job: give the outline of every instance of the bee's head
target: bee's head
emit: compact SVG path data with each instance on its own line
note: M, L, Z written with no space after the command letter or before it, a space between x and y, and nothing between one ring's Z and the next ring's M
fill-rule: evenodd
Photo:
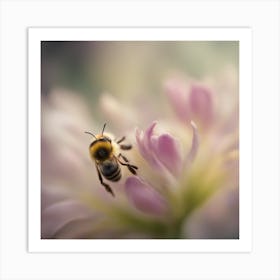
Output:
M89 148L90 152L91 155L93 159L101 161L108 159L111 155L113 148L111 143L111 139L110 139L106 137L101 137L103 138L99 138L91 143Z
M106 159L110 158L111 155L113 150L112 144L112 140L107 136L104 135L104 131L106 124L104 124L101 134L95 135L90 132L84 132L91 135L96 139L90 144L89 148L91 157L95 160L102 161L106 160Z

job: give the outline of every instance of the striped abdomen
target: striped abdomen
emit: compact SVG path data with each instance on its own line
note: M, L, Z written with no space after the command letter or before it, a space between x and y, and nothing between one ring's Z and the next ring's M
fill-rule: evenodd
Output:
M121 170L119 165L116 159L114 158L110 160L105 160L105 161L99 164L99 167L100 171L105 178L110 181L119 181L121 177Z

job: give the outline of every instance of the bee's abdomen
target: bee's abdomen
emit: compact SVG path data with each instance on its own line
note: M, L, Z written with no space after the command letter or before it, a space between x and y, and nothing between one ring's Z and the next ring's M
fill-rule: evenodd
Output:
M104 176L105 178L111 181L119 181L121 178L121 172L120 168L117 169L119 170L114 173L109 175L105 175L107 176L104 175Z
M121 171L120 167L118 163L113 161L104 161L100 167L100 170L103 175L107 180L114 181L119 181L121 177Z

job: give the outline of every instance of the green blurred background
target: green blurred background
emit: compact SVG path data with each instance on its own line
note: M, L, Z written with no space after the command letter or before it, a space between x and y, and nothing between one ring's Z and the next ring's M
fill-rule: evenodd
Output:
M170 74L174 72L180 72L191 76L198 79L207 76L214 76L222 71L229 66L238 69L238 41L170 41L160 42L148 41L144 42L140 41L130 42L123 41L119 42L102 41L98 42L94 41L43 41L41 44L41 67L42 94L48 94L53 88L64 88L72 90L90 99L94 107L97 96L104 92L108 92L121 98L127 98L144 93L150 95L161 90L161 81Z

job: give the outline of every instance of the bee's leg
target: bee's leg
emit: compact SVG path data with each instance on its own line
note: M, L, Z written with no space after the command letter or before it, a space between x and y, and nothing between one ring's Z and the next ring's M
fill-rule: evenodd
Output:
M121 154L120 153L117 159L118 161L121 165L128 166L126 167L130 170L129 171L135 175L137 175L136 170L134 169L138 169L138 167L134 165L129 164L128 161L128 159ZM119 157L122 157L127 163L124 163L120 161Z
M120 153L118 156L119 157L121 157L124 161L128 163L129 161L125 156Z
M119 145L122 150L130 150L132 147L132 145L126 144L128 145L124 144L121 144L123 145ZM123 137L115 142L118 144L119 144L125 140L125 136L124 135Z
M125 140L125 136L124 136L119 140L115 142L118 144L119 144Z
M112 196L115 196L114 193L108 184L104 183L103 180L102 176L96 164L96 168L100 182L105 188L107 192L111 193Z
M118 156L120 159L120 157L127 163L129 163L129 161L125 156L120 153ZM129 164L132 168L137 169L138 169L138 167L134 165Z
M130 150L132 147L132 145L128 144L127 145L123 144L119 146L121 147L120 148L123 150Z

